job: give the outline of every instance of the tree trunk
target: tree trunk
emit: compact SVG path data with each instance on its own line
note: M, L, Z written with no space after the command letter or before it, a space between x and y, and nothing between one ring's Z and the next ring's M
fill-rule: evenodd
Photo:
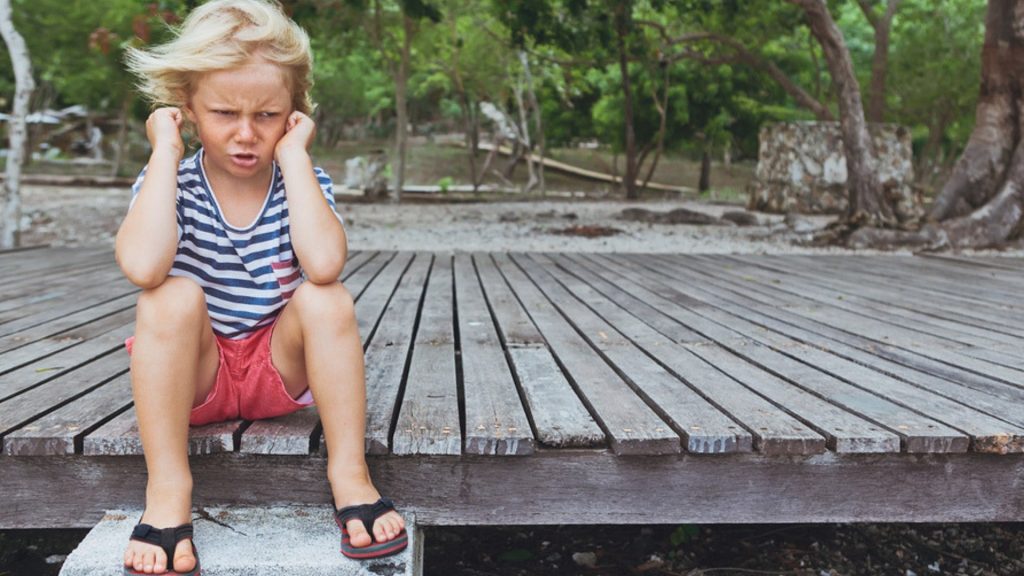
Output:
M1021 235L1024 210L1024 81L1024 0L988 0L985 40L982 50L982 77L974 130L952 174L932 206L928 222L915 232L903 232L891 230L861 229L850 236L849 243L855 246L919 246L932 249L998 246Z
M996 192L1008 168L1011 156L1020 136L1016 128L1020 111L1020 92L1022 52L1022 37L1013 30L1013 23L1021 17L1021 2L1017 0L989 0L986 20L986 31L982 54L982 73L980 94L976 110L976 123L967 145L950 178L938 195L929 214L929 218L936 221L964 215L986 203Z
M0 249L9 249L17 247L20 243L20 233L19 229L21 214L20 183L21 169L25 158L27 129L26 120L29 102L35 86L32 76L31 62L27 48L23 38L14 27L10 0L0 0L0 32L9 52L15 77L15 93L11 116L9 120L9 147L5 170L6 178L0 203Z
M872 73L868 92L869 98L867 116L868 121L879 123L884 121L886 98L886 82L890 35L893 18L901 0L888 0L884 15L880 18L874 14L871 3L866 0L858 0L861 7L874 30L874 38L875 44L872 65Z
M698 186L698 191L702 193L710 190L711 157L710 151L706 148L702 151L700 174Z
M397 166L394 172L394 188L390 197L393 204L400 202L404 183L404 177L407 155L407 128L408 124L407 103L407 81L410 63L411 41L414 27L412 19L403 13L403 43L396 81L396 150Z
M122 105L119 117L119 125L116 143L116 148L110 174L112 177L116 177L120 170L122 162L127 155L127 130L131 106L133 99L131 91L128 91L123 98Z
M528 115L523 97L523 80L517 77L514 83L514 94L517 106L519 119L519 134L524 152L528 174L528 180L521 192L527 193L531 192L538 184L532 153L533 148L529 128Z
M868 132L861 99L860 89L854 73L850 55L842 35L831 16L825 0L788 0L803 8L812 32L822 47L837 93L840 112L840 121L847 167L848 208L845 217L846 222L854 225L893 226L898 224L894 211L882 193L877 171L877 160L872 141Z
M631 7L631 2L626 1L617 3L615 18L619 57L619 62L624 100L625 146L625 157L626 163L623 184L627 199L638 199L640 194L636 185L637 169L636 159L637 154L633 121L633 98L628 65L628 57L626 43L628 32Z
M539 157L538 170L538 184L540 192L543 197L546 193L544 171L545 143L542 118L542 114L537 97L528 58L526 51L520 51L519 56L524 72L526 80L527 95L533 113L535 128L535 136L534 140L536 143Z

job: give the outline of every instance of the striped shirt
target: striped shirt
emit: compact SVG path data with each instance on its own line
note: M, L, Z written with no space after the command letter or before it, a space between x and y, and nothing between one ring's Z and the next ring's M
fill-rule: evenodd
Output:
M305 278L290 241L288 208L283 177L275 161L270 187L258 216L244 228L235 228L226 221L208 182L202 163L202 148L194 155L184 159L179 164L176 202L178 245L170 275L191 278L203 288L213 330L222 337L240 339L271 323ZM323 194L333 212L335 204L330 177L321 168L313 168ZM144 168L132 188L133 195L129 209L134 205L146 172ZM335 213L344 226L343 219Z

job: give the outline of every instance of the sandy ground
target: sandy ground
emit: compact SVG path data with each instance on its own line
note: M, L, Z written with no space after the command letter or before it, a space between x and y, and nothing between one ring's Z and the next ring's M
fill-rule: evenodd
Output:
M806 248L792 244L800 236L782 223L782 215L757 214L762 225L745 227L730 225L697 226L693 225L651 224L617 219L624 207L639 207L662 212L681 207L717 216L742 207L693 202L560 201L423 204L415 203L397 205L338 202L338 210L346 220L350 250L398 249L409 250L497 251L505 250L548 251L758 253L843 251L836 248ZM22 245L50 244L55 246L110 245L129 202L130 191L118 188L67 188L31 186L23 190ZM572 226L597 226L617 229L614 235L593 238L557 233ZM830 217L807 218L807 225L823 226Z
M624 220L618 217L624 208L638 207L660 213L682 207L717 217L728 211L743 211L743 206L690 201L627 202L612 200L564 200L457 203L405 203L398 205L338 201L337 210L345 218L350 250L520 251L619 252L676 253L854 253L839 247L814 247L801 244L814 228L823 227L834 218L826 216L801 216L787 224L783 215L755 213L758 226L657 224ZM118 188L66 188L30 185L23 190L22 245L48 244L54 246L113 245L113 239L130 199L130 190ZM591 237L565 232L572 227L606 227L612 235ZM1015 249L978 252L988 255L1024 256L1019 244Z

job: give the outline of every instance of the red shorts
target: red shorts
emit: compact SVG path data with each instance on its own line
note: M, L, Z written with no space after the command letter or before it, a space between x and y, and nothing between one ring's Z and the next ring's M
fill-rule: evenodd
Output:
M275 323L260 329L243 339L233 340L214 334L219 353L219 365L214 386L202 403L191 410L190 425L196 426L216 422L238 419L253 420L271 418L287 414L313 404L308 388L297 400L287 392L280 374L272 364L270 342ZM127 339L124 344L131 355L135 336Z

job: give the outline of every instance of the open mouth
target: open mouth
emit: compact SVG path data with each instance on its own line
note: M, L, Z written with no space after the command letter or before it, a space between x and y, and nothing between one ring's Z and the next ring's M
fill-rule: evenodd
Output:
M233 162L241 166L251 166L256 164L258 160L258 156L254 154L248 153L238 153L236 154L232 154L230 155Z

